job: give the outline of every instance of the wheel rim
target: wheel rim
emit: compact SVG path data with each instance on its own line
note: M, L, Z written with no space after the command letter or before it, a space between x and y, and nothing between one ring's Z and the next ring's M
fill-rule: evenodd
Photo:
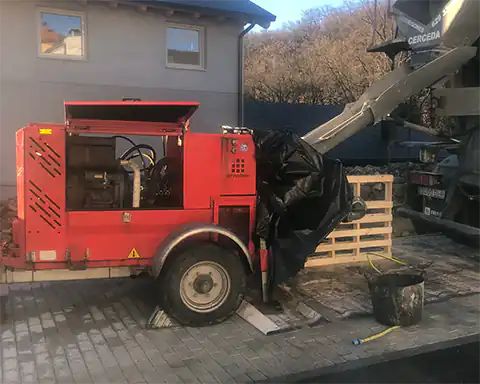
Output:
M206 313L214 311L223 305L229 295L231 288L231 280L229 275L224 267L217 263L209 261L203 261L195 264L188 269L182 277L180 284L180 295L183 302L188 308L194 311L202 313Z

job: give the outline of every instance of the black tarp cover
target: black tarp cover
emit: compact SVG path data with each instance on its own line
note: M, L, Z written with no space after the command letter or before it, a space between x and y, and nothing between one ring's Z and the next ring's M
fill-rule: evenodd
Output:
M312 147L292 132L284 130L271 130L267 131L254 131L253 136L256 147L256 153L258 188L258 198L256 228L256 235L265 239L270 250L270 280L276 284L281 283L296 275L304 266L307 257L313 253L318 245L342 220L351 209L353 192L344 172L341 162L320 154Z

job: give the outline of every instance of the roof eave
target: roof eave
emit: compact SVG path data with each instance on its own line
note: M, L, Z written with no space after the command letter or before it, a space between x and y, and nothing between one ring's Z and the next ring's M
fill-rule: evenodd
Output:
M240 12L231 12L224 10L186 5L176 3L167 1L143 0L101 0L107 3L116 4L122 4L136 7L138 11L145 12L150 8L160 10L164 10L169 17L176 12L180 12L194 15L198 19L202 14L210 17L215 16L221 18L222 16L238 20L244 24L253 23L267 29L269 28L272 22L276 20L276 16L269 13L266 16L256 15Z
M258 25L265 29L268 29L271 25L272 21L261 21L257 22L253 21L253 23ZM274 19L273 21L275 21Z

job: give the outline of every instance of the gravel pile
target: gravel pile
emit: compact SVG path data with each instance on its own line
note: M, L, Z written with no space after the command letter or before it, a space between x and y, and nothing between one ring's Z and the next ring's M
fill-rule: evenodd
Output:
M394 184L405 183L408 171L419 170L425 166L421 164L409 162L404 163L393 163L388 165L380 166L376 166L368 165L363 167L359 166L355 166L345 167L346 175L373 175L392 174L394 177Z

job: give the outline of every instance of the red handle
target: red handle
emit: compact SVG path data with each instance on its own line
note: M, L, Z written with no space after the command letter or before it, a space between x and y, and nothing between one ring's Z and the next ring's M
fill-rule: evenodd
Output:
M261 272L267 272L268 270L268 250L266 249L261 249L260 252L260 262Z

